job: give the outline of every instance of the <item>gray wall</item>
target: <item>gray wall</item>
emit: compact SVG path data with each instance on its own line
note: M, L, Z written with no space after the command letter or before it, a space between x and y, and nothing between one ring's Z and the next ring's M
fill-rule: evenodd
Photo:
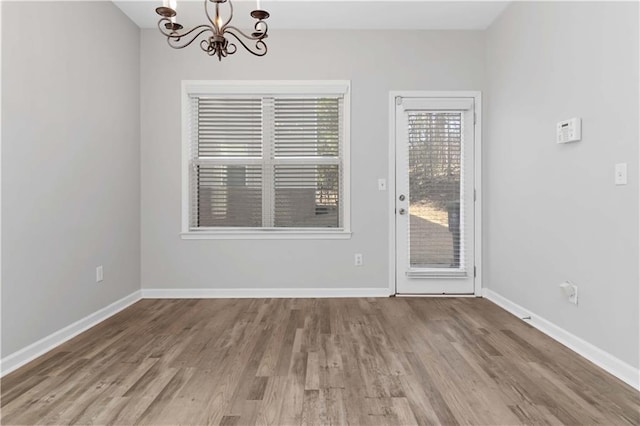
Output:
M387 177L389 105L389 90L482 90L484 86L484 32L400 31L273 31L268 40L269 52L265 58L257 58L241 50L221 62L206 55L196 47L180 50L171 50L157 30L144 30L142 34L141 90L142 114L142 288L285 288L388 287L388 192L377 191L377 178ZM302 241L298 240L181 240L181 162L180 81L199 79L350 79L352 86L351 130L352 224L353 237L349 240ZM364 253L364 266L352 266L355 252Z
M487 120L488 135L484 150L485 222L485 286L634 366L639 367L638 186L638 92L638 3L513 3L489 30L487 36L487 73L489 80ZM583 141L559 146L555 142L555 122L575 116L582 117ZM571 280L579 286L579 306L569 304L557 285L564 280ZM614 186L614 163L628 162L629 182L627 186Z
M110 2L67 3L63 2L4 2L2 20L2 357L8 355L140 289L139 29ZM104 283L95 283L95 266L104 265Z

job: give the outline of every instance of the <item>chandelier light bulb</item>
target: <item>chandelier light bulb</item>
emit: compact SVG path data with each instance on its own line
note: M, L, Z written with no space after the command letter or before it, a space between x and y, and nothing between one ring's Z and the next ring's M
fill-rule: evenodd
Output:
M177 9L177 0L163 0L163 6L166 7L173 9L175 12Z

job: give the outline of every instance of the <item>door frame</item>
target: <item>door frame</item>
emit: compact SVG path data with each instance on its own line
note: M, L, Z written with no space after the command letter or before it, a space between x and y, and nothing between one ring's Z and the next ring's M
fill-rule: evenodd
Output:
M447 98L473 98L475 115L474 134L474 180L475 192L474 215L474 262L476 274L474 281L474 289L473 296L480 297L482 292L482 170L482 91L389 91L389 157L388 184L389 196L388 201L389 223L389 290L391 295L397 295L396 280L397 273L396 254L396 151L396 97L411 98L426 98L430 97ZM462 297L454 295L446 295L446 297ZM428 295L434 297L439 295Z

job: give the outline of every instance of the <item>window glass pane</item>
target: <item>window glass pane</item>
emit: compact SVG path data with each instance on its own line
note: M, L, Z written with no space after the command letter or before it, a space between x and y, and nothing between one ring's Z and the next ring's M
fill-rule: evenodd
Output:
M458 112L417 112L409 114L409 145L410 215L409 240L410 266L428 268L460 268L461 226L460 204L461 198L460 184L461 180L462 114Z
M339 170L338 165L323 166L305 165L276 165L275 170L275 217L274 226L279 227L330 227L335 228L340 226L339 216Z
M196 227L262 227L262 166L231 165L227 166L196 166L197 196L197 202L195 208Z
M339 151L341 104L338 98L308 98L304 99L294 98L275 98L275 136L275 157L339 157Z

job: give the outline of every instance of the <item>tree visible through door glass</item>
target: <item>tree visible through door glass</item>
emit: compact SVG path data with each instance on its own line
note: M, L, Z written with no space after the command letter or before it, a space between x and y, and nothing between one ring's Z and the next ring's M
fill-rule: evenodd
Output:
M462 112L416 111L408 114L409 124L409 185L410 201L409 247L410 267L415 268L462 268L460 250L462 243L461 199L462 143Z

